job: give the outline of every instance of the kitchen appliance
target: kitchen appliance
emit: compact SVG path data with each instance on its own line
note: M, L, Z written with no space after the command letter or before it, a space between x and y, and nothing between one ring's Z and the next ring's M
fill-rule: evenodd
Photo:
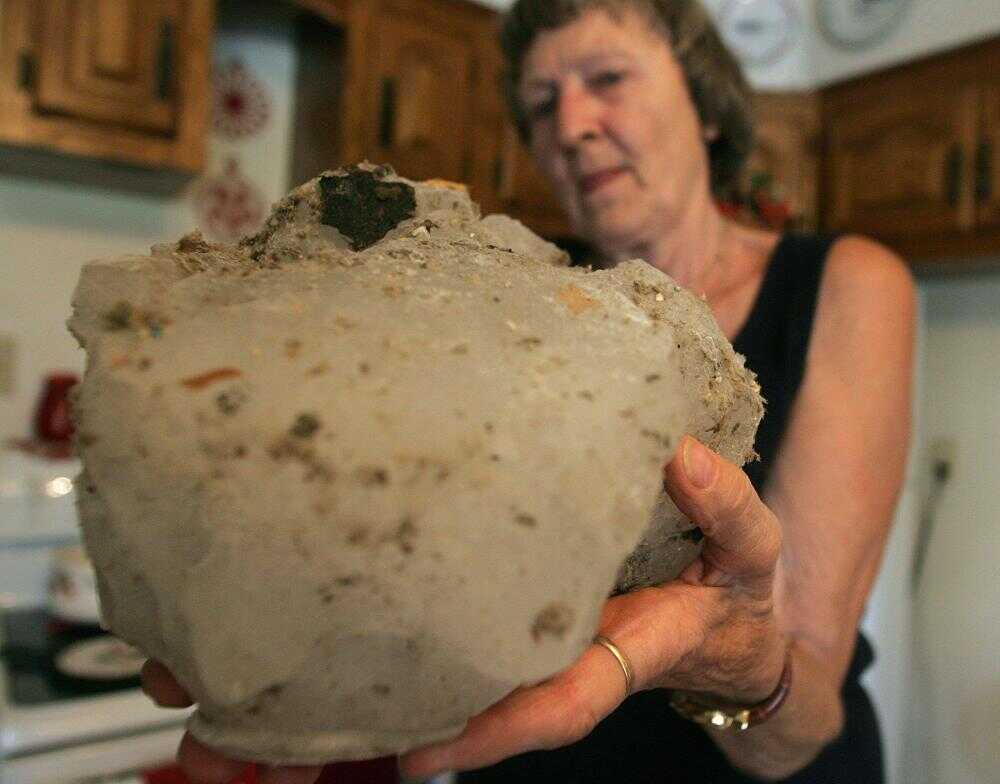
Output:
M34 435L40 441L46 443L60 443L68 446L74 430L70 412L69 392L78 382L78 377L71 373L56 373L46 376L36 409L34 424Z
M75 508L75 479L80 465L73 458L58 457L38 444L19 444L0 449L0 764L0 784L67 784L145 769L162 769L172 762L187 712L157 708L139 691L135 656L130 659L120 648L95 649L105 635L96 623L94 595L86 589L90 575L79 545ZM106 666L103 673L94 671L97 663Z

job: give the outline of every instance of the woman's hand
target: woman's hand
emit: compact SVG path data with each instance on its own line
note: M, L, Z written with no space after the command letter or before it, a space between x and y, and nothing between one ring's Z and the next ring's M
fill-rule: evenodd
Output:
M785 659L786 643L774 616L773 590L782 537L778 521L758 496L744 473L688 436L665 471L665 488L678 506L705 534L704 552L676 581L612 598L604 607L599 630L625 654L634 669L635 691L659 687L712 693L720 699L736 703L752 703L764 699L777 685ZM530 750L560 748L584 737L625 699L623 669L609 651L595 644L570 667L542 684L518 689L469 721L459 738L410 752L401 758L402 771L418 778L442 771L482 767Z
M178 761L185 774L196 784L226 784L237 778L248 766L248 762L231 759L203 745L189 733L185 733L178 751ZM161 707L180 708L189 706L194 703L166 667L154 660L147 660L143 666L141 676L143 690ZM268 768L258 765L257 784L314 784L322 770L321 766L301 766Z

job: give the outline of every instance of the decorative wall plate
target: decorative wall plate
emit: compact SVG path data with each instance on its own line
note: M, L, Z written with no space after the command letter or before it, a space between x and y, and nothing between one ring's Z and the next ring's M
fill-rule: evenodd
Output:
M225 65L216 67L213 83L213 129L220 136L231 139L239 139L251 137L263 129L270 120L272 99L266 86L242 60L234 60Z
M722 37L734 53L744 64L760 66L775 63L784 57L796 42L801 28L798 13L789 0L728 0L719 11L719 27Z
M234 243L258 230L266 215L267 203L259 188L245 176L238 160L231 156L224 163L222 172L206 178L196 185L194 193L194 204L201 229L208 238L223 242Z
M846 49L859 49L868 47L887 37L901 22L913 0L817 0L817 9L819 26L825 38L835 46Z

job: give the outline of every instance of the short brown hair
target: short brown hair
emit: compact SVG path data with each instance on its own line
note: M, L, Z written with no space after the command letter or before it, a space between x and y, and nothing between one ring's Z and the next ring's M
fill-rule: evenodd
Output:
M501 34L501 46L505 57L504 90L511 113L523 140L530 139L530 127L518 95L524 58L538 35L543 31L556 29L577 19L586 11L599 8L618 18L628 9L636 10L649 21L653 30L667 40L685 75L687 85L703 126L715 125L719 132L718 138L707 143L713 192L723 196L736 184L753 143L753 125L750 89L736 60L723 43L709 16L698 0L518 0L506 15Z

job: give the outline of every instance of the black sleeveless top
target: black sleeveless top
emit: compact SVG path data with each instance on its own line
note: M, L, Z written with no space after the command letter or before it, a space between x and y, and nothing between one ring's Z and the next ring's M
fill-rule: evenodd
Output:
M485 769L459 774L459 784L543 783L548 784L745 784L757 781L733 769L701 727L678 717L669 706L669 693L658 689L635 693L599 724L589 736L567 748L521 755ZM762 490L778 450L803 375L821 277L832 239L790 234L783 237L774 250L751 313L733 344L736 350L747 358L747 366L756 373L768 406L754 445L762 459L745 467L758 492ZM881 748L877 723L871 704L858 679L874 658L869 642L860 634L842 692L845 716L844 730L809 766L786 780L790 784L880 784L884 780Z

